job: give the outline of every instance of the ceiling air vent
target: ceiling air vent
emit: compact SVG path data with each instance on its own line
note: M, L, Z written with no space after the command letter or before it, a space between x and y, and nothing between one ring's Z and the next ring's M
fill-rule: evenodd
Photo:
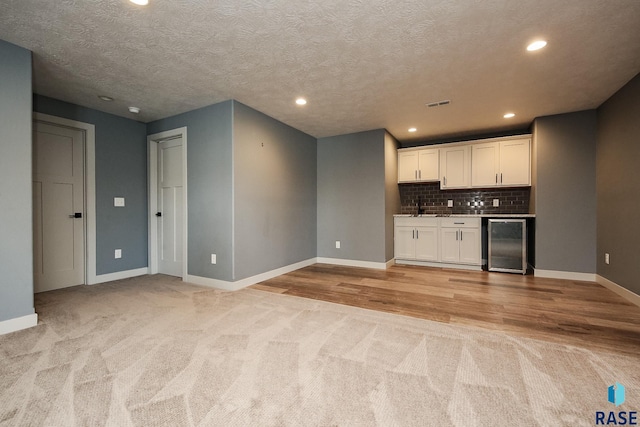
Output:
M449 100L442 100L440 101L428 103L426 104L428 108L442 106L450 104L451 101Z

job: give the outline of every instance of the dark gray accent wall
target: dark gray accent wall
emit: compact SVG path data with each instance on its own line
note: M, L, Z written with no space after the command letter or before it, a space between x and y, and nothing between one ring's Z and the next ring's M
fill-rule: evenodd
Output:
M586 273L596 273L596 184L595 173L596 151L596 110L579 112L543 117L535 119L537 167L535 196L536 226L536 269Z
M147 134L153 134L186 126L187 131L188 253L188 274L202 277L228 281L233 281L232 267L233 263L232 233L233 225L232 209L233 203L233 153L232 100L220 103L164 119L149 123L147 127ZM217 254L217 264L210 264L211 254Z
M238 102L233 100L234 195L234 280L239 280L316 257L316 139Z
M385 170L385 262L394 258L394 220L393 215L399 213L401 209L401 202L399 188L397 182L398 174L397 149L399 145L398 141L389 133L385 132L384 142Z
M96 271L98 275L147 267L148 262L147 249L148 244L147 159L146 134L146 124L47 97L35 95L33 103L34 111L94 125L95 129L96 228ZM114 197L125 197L125 207L114 207ZM122 259L114 259L114 249L122 249Z
M318 212L317 233L318 237L317 252L318 257L322 257L373 262L386 262L385 198L385 129L369 131L319 139L317 145L318 179L317 194ZM341 249L335 249L335 241L341 241Z
M0 40L0 111L0 199L2 207L0 211L0 306L0 322L34 313L33 294L32 209L32 107L31 52L27 50Z
M597 273L602 276L640 295L640 264L637 257L640 252L640 222L637 215L640 210L640 180L638 170L640 163L640 74L638 74L598 109L597 162ZM604 253L610 253L610 265L604 263Z

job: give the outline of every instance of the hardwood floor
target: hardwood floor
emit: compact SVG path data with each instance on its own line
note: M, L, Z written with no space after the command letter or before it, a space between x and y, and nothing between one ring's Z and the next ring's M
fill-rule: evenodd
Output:
M320 264L316 264L254 285L255 289L326 301L447 323L468 325L507 332L521 336L619 353L640 354L640 308L596 283L539 278L512 274L462 271L446 269L396 265L386 270L379 270Z

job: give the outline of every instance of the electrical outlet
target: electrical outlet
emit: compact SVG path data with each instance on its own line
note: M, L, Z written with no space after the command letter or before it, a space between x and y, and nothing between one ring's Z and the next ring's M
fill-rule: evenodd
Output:
M125 199L122 197L114 197L114 206L117 207L124 207L125 205Z
M115 249L114 255L115 259L121 259L122 257L122 250L120 249Z
M453 200L448 200L447 205L447 207L453 207Z
M609 265L610 263L610 255L609 253L605 253L605 264Z
M499 207L500 204L499 199L493 199L493 207Z
M215 254L211 254L211 264L216 264L217 262L217 255Z
M336 249L340 249L341 247L341 243L338 239L338 241L336 241L335 245Z

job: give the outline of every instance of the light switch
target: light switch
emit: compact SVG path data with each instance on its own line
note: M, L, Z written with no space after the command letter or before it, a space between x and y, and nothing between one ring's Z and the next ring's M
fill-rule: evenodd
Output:
M115 249L115 251L114 255L115 259L121 259L122 257L122 250L120 249Z
M217 255L215 254L211 254L211 264L216 264L217 262Z
M340 241L336 241L335 243L335 247L338 249L342 248L341 247L341 243Z
M115 197L114 200L114 206L117 207L124 207L125 205L125 199L122 197Z

